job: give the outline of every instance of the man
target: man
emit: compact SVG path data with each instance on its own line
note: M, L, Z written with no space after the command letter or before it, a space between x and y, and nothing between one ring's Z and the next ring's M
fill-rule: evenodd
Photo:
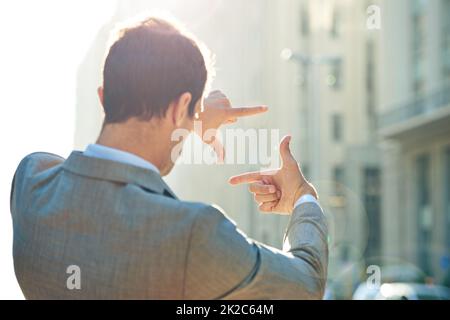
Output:
M282 168L272 173L247 173L230 179L231 184L248 183L262 212L276 212L292 215L285 238L284 252L250 240L218 207L179 200L161 178L170 172L174 164L172 149L180 142L171 138L175 130L193 130L195 119L202 121L203 128L214 130L241 117L266 111L266 107L232 108L227 98L220 92L213 92L202 107L203 96L210 72L206 57L195 39L169 22L156 18L149 18L121 30L118 37L109 50L104 67L104 82L99 94L105 113L104 125L96 144L91 145L83 152L73 152L67 160L53 154L37 153L27 156L18 167L12 186L11 207L14 229L14 261L17 278L26 298L37 299L321 299L324 291L327 265L327 233L324 217L313 186L306 181L289 149L290 137L284 138L280 146ZM204 142L215 144L214 138Z

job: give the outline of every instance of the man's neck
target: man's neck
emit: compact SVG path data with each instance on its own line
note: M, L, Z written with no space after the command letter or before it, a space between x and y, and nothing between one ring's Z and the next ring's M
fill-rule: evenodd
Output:
M168 150L168 146L170 146L170 142L164 140L164 136L161 131L163 129L155 125L135 120L136 119L131 119L126 122L114 124L105 124L99 137L96 143L104 146L124 151L135 155L151 163L157 167L159 171L163 173L165 170L167 156L170 155L170 150Z

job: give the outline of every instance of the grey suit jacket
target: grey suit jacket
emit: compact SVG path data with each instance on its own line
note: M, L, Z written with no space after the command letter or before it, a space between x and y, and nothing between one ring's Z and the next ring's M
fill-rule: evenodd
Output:
M141 168L111 161L87 157L79 152L73 152L67 160L53 154L37 153L28 156L20 163L14 178L11 195L11 209L14 231L13 253L16 276L26 299L320 299L323 295L326 278L328 250L325 219L321 207L312 203L306 203L298 207L291 217L285 237L284 251L269 247L248 238L219 208L199 203L184 202L178 199L157 173ZM77 282L81 287L72 287Z

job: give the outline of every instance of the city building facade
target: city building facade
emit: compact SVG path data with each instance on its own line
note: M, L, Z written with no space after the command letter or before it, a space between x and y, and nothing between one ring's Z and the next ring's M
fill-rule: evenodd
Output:
M435 282L445 282L449 272L450 246L450 99L450 0L430 1L398 1L380 1L384 14L381 42L379 46L380 70L378 81L380 89L379 100L379 134L382 139L383 159L383 251L386 256L395 257L418 267L424 275L432 277Z

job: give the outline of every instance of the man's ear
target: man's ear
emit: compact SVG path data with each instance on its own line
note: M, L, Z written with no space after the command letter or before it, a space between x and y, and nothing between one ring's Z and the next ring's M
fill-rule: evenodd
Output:
M100 86L97 90L98 96L102 106L104 106L104 90L102 86Z
M172 103L172 118L173 124L177 127L181 127L185 121L188 116L189 118L189 106L192 100L192 95L187 92L182 94L178 100Z

